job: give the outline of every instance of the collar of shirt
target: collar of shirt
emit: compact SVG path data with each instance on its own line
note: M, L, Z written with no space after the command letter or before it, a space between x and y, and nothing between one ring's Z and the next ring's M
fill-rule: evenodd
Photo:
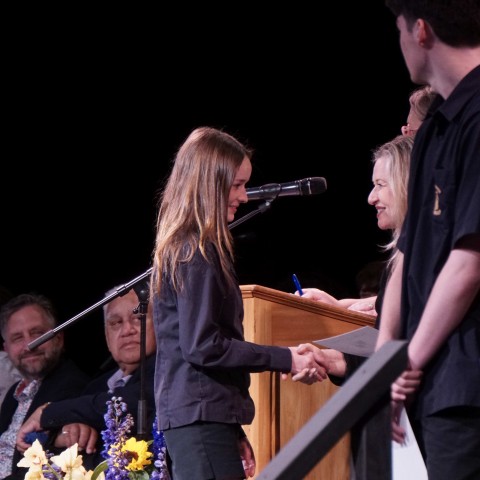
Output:
M107 381L108 389L109 393L113 393L116 388L124 387L131 377L131 375L124 375L122 371L123 370L118 369Z
M38 391L42 380L37 379L33 380L29 383L23 378L18 384L15 390L14 394L14 398L19 402L23 402L27 400L32 400Z

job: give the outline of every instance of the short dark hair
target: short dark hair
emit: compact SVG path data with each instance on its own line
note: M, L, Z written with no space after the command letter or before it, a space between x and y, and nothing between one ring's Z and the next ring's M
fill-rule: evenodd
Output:
M474 47L480 45L480 0L385 0L385 4L392 12L397 17L402 15L405 19L409 28L416 19L420 18L428 22L439 39L446 44L453 47Z

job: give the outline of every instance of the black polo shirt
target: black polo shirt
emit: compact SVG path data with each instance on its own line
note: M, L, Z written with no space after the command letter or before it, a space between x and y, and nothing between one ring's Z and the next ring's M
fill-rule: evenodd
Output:
M408 211L398 247L404 254L404 266L402 290L402 337L410 340L415 332L435 281L457 241L468 234L480 234L480 67L476 67L464 78L445 101L439 97L416 135L412 156L408 196ZM427 415L451 406L468 405L480 406L480 299L479 295L458 328L453 332L425 371L422 387L418 396L417 415Z

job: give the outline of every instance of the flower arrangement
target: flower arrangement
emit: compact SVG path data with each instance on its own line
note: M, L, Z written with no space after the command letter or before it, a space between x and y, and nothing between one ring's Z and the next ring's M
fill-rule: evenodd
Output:
M82 455L78 455L78 445L74 444L59 455L53 456L45 452L40 442L36 439L30 448L25 451L23 459L17 465L29 468L24 480L170 480L166 462L166 448L162 432L158 430L155 421L153 427L153 440L147 441L137 439L129 435L134 424L133 417L127 411L127 407L120 397L113 397L107 404L107 412L104 416L106 427L101 433L105 445L101 455L106 459L102 462L92 471L87 471L83 466ZM148 450L152 446L153 452Z
M77 444L67 449L58 456L54 456L48 457L38 439L24 452L24 458L18 462L18 466L29 468L25 476L25 480L59 479L64 478L74 480L91 480L93 472L91 471L87 472L82 464L82 456L77 456Z

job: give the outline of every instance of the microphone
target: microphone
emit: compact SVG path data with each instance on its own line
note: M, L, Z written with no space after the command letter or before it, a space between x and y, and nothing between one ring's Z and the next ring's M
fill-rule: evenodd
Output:
M281 184L275 183L268 184L258 187L248 188L246 189L248 200L272 200L278 197L284 196L313 195L320 194L326 191L327 185L325 178L321 177L311 177Z

